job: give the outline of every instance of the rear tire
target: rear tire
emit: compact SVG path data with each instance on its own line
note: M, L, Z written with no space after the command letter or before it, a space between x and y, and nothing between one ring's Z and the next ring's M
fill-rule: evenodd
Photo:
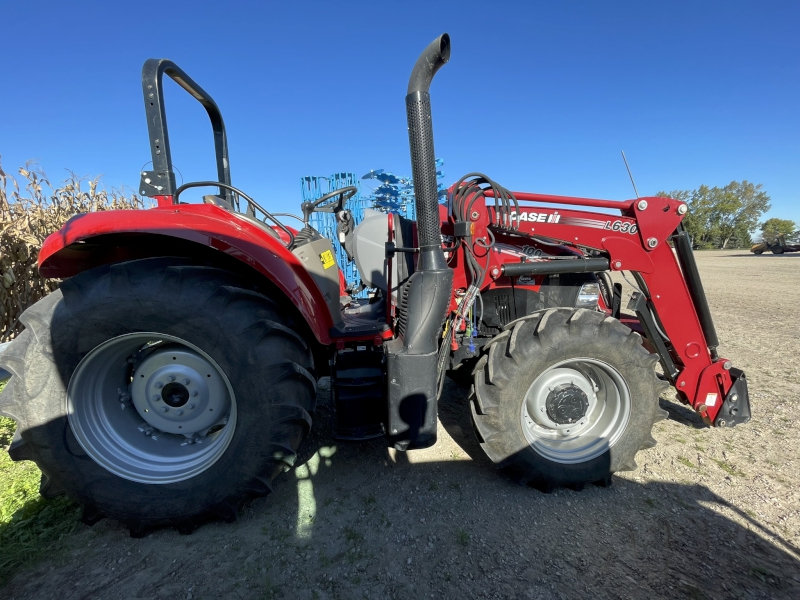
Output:
M596 311L560 308L540 312L513 323L487 346L474 374L475 380L471 403L474 425L482 447L492 461L518 482L548 491L557 486L579 488L587 483L610 484L613 472L636 469L635 456L638 451L656 445L650 433L654 423L668 414L659 408L658 396L669 385L657 379L654 368L657 358L642 347L641 337L614 319Z
M134 536L168 524L186 533L210 518L233 520L242 501L269 493L274 476L294 463L298 446L309 431L316 392L313 361L309 346L292 327L291 318L272 299L251 290L240 277L219 268L191 265L180 259L158 258L100 267L66 280L58 290L26 311L21 319L27 328L1 357L13 377L0 397L0 411L18 421L17 435L9 451L13 460L34 460L42 471L42 495L69 494L84 506L84 521L91 523L106 515L126 523Z

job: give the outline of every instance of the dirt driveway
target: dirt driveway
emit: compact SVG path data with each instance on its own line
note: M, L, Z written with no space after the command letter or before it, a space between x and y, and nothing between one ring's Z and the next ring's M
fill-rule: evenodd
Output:
M130 539L127 530L108 520L78 530L64 552L17 574L3 592L3 598L113 599L144 598L344 599L359 598L800 598L800 439L797 412L800 407L800 314L800 254L755 256L740 251L698 252L698 261L722 344L720 351L748 374L754 418L749 424L730 429L711 429L667 393L661 402L671 417L655 426L656 447L638 454L639 470L615 477L612 488L588 487L580 492L562 489L549 495L515 485L495 472L472 436L464 390L449 382L441 406L440 439L434 449L395 454L378 442L361 445L338 444L329 437L327 391L322 391L315 429L296 468L280 478L273 496L253 502L234 524L208 524L187 537L170 530L158 531L143 539Z

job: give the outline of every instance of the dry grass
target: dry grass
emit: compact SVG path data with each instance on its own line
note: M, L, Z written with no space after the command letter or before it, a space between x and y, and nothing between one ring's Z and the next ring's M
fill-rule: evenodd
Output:
M148 201L132 193L127 195L119 190L98 189L99 177L92 179L81 178L70 172L69 178L54 188L44 172L29 162L19 173L23 179L24 187L20 186L16 178L5 173L0 164L0 342L10 341L22 328L18 318L26 308L57 288L58 281L43 278L38 272L37 261L41 246L47 236L57 230L76 214L95 211L117 209L146 208Z

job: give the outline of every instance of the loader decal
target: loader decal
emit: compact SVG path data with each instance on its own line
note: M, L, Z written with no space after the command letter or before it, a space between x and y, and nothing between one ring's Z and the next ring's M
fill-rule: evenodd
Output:
M553 213L544 213L521 211L518 213L515 211L511 211L511 219L519 222L523 221L527 222L552 223L559 223L561 216L557 211Z
M633 222L622 220L613 220L604 221L593 219L577 217L565 217L560 220L560 224L575 226L616 231L633 235L638 231L637 225Z
M618 231L622 233L635 234L638 230L637 224L624 221L618 221L607 221L604 228L609 230Z
M562 224L583 227L599 229L606 229L606 222L598 220L578 217L565 217L561 222Z

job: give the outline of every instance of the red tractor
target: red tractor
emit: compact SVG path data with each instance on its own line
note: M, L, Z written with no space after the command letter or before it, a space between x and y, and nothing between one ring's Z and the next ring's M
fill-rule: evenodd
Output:
M128 524L134 536L167 524L187 532L209 517L233 520L242 501L270 492L274 476L294 465L299 446L311 428L318 378L330 375L335 412L334 437L353 441L384 435L398 451L431 446L437 439L437 402L446 374L472 383L465 410L470 410L480 444L494 463L518 481L546 490L559 486L609 485L613 472L634 469L637 451L653 446L652 425L667 414L659 408L659 394L670 386L710 424L725 427L750 420L746 375L717 354L718 341L688 237L680 224L688 207L680 201L657 197L612 201L510 192L480 173L466 176L450 187L446 207L438 202L429 88L436 71L450 59L450 39L445 33L424 50L411 73L406 99L417 221L375 211L354 228L345 204L356 188L345 188L302 205L301 225L290 227L231 183L225 127L212 98L170 60L147 60L142 74L153 167L141 176L141 194L156 198L158 207L139 211L110 211L79 215L46 240L38 260L41 274L63 280L61 287L22 315L26 328L0 356L12 376L0 399L0 409L20 424L9 452L14 460L34 460L42 470L42 495L66 493L82 502L86 523L107 515ZM161 83L165 73L205 106L214 131L218 180L175 185ZM340 240L354 259L371 296L363 300L346 295L330 242L307 224L313 211L334 212ZM622 288L608 274L630 271L638 288L622 313ZM200 205L182 202L182 193L197 186L217 188ZM617 216L586 209L615 209Z

